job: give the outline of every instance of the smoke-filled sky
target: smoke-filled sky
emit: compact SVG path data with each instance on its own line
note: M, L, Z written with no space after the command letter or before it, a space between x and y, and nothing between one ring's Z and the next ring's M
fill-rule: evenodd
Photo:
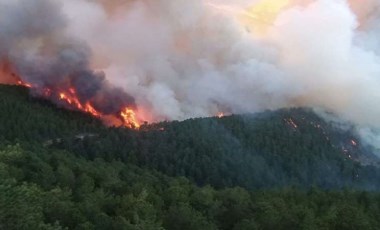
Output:
M220 112L229 113L242 113L296 106L319 107L332 111L342 118L362 127L380 127L380 1L375 0L149 0L0 0L0 58L8 60L23 80L34 83L45 84L61 83L68 73L85 74L97 79L98 84L106 84L122 88L131 103L133 97L138 109L140 119L152 121L216 115ZM93 86L80 82L78 88L83 83L90 92Z

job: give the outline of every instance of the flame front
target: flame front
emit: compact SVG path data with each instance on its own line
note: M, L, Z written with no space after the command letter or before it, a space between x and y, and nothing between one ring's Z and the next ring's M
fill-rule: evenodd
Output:
M123 125L128 127L138 129L140 128L140 124L137 119L135 111L129 108L124 108L120 113L121 118L122 116L123 121Z
M102 117L102 114L99 112L88 102L83 106L75 95L75 90L71 88L69 90L72 94L73 95L69 95L65 93L60 93L59 96L60 100L64 101L70 105L78 109L87 113L89 113L96 117Z
M65 104L67 106L74 109L88 113L95 117L102 118L108 116L95 109L93 105L89 102L82 103L79 99L74 88L69 88L67 92L62 91L58 93L58 100ZM135 129L139 129L141 125L138 119L135 111L132 108L126 107L120 110L119 114L114 115L120 122L116 122L110 125L120 125L121 122L121 125L126 127ZM56 92L49 88L43 88L41 92L41 96L48 97L52 97ZM32 84L26 83L18 79L17 84L29 88L36 88Z
M71 94L71 95L66 94L64 93L60 93L60 100L64 101L70 105L80 110L90 114L96 117L102 118L105 115L95 109L89 102L85 103L83 106L75 95L75 90L71 88L69 90ZM140 123L137 118L135 111L133 109L126 107L121 110L118 116L120 116L122 123L123 126L135 129L139 129L140 127Z
M21 85L28 88L32 88L32 85L27 83L25 83L20 80L16 82L18 83L16 84Z

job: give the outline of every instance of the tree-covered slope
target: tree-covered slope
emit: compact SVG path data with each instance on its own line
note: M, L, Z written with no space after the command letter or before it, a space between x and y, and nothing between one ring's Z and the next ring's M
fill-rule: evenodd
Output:
M84 114L56 108L46 101L33 99L24 88L0 85L0 229L78 229L215 230L330 229L380 229L380 194L375 191L356 191L352 189L378 190L378 169L373 166L361 166L358 161L365 152L360 143L350 132L344 132L325 122L309 110L302 109L284 110L259 114L215 118L193 119L182 122L167 122L143 126L139 131L122 128L106 128L98 121ZM338 188L347 187L343 190L324 190L323 188ZM303 189L296 188L291 185L299 186Z
M81 113L58 108L52 104L50 102L35 98L29 94L29 89L18 86L0 85L0 140L15 140L31 142L40 142L56 138L67 136L72 136L80 132L90 132L98 128L101 128L101 122L91 117Z
M249 189L282 187L292 185L302 187L318 186L324 188L335 188L350 187L370 189L377 189L380 185L379 169L371 165L361 165L360 160L366 156L374 158L366 150L350 131L342 131L331 124L326 122L310 110L306 109L292 109L261 113L254 115L237 115L221 118L210 118L192 119L181 122L167 122L144 126L138 131L134 131L122 129L111 129L96 136L82 140L75 138L69 138L55 146L66 149L88 158L101 157L108 160L117 159L158 170L170 176L186 176L200 185L210 184L219 188L230 186L241 186Z
M56 108L46 101L37 100L28 95L27 89L11 86L0 86L0 123L0 139L12 143L19 142L29 145L36 142L52 149L67 150L87 159L101 158L107 161L117 160L156 170L170 176L185 176L200 185L209 184L218 188L240 186L250 189L295 186L306 188L313 186L324 188L339 188L348 187L372 190L380 188L380 169L371 165L361 165L359 160L366 156L370 156L351 131L342 131L319 117L309 109L293 109L273 111L250 115L236 115L220 118L208 118L192 119L181 122L174 121L142 126L141 130L132 130L124 128L105 128L96 120L84 114Z
M324 191L314 188L306 192L293 189L271 190L250 192L239 187L216 190L209 186L197 187L185 178L170 178L159 173L117 161L107 162L101 159L90 161L64 151L48 150L42 147L35 151L26 150L18 145L0 147L0 228L9 230L70 229L161 230L249 230L326 229L380 229L380 197L379 193L347 191Z

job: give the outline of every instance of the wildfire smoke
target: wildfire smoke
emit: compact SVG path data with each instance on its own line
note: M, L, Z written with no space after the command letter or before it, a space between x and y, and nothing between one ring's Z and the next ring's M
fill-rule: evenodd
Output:
M0 75L3 82L8 83L13 78L31 86L33 93L50 99L63 106L71 107L102 117L111 116L118 120L128 117L127 126L138 126L138 121L180 120L193 117L235 113L258 112L263 110L299 106L322 108L329 111L367 131L380 128L380 108L377 104L380 99L380 40L380 3L376 0L239 0L235 1L219 0L50 0L0 0L0 61Z

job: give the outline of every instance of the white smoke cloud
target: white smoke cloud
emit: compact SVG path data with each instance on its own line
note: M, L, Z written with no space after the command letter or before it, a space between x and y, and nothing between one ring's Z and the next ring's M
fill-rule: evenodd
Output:
M82 17L82 11L78 8L77 1L64 1L64 10L73 23L69 28L69 33L89 42L95 57L94 67L105 70L109 79L117 85L122 85L124 89L135 97L139 106L149 110L149 114L155 119L184 119L189 117L214 115L223 110L227 112L254 112L269 108L273 109L283 106L293 95L293 84L286 80L286 73L276 67L276 50L269 46L265 47L261 42L254 41L235 17L219 13L207 6L204 1L135 1L127 5L124 10L110 15L94 2L82 2L87 12L92 11L90 19Z
M234 1L233 5L225 1L180 1L162 0L116 1L107 2L76 0L62 1L64 11L70 20L68 33L88 42L94 54L93 67L105 70L109 79L136 98L138 106L147 110L153 119L183 119L195 116L205 116L214 115L221 110L234 113L249 112L292 106L314 106L323 107L336 113L346 119L361 125L373 125L380 126L380 107L376 105L380 98L379 88L380 78L379 42L376 36L380 33L379 24L380 12L377 1L336 0L294 1L293 5L285 9L277 16L264 38L246 30L246 26L237 19L236 14L239 9L243 11L248 6L254 5L260 1ZM230 12L220 11L208 3L235 9ZM108 5L113 5L113 11L106 10Z
M259 26L260 18L241 19L249 14L246 10L250 7L260 4L261 0L240 0L236 1L216 0L61 0L45 0L45 2L60 2L59 10L66 22L66 27L60 27L60 33L86 43L92 53L90 66L96 69L104 71L108 80L113 84L124 89L127 93L135 98L140 118L150 121L169 119L183 119L200 116L212 116L220 112L233 113L256 112L263 110L297 106L320 107L333 112L342 118L363 128L380 128L380 76L380 2L376 0L289 0L290 4L275 15L272 21ZM260 35L257 31L260 26L265 28L265 33ZM32 5L42 1L30 0L27 4ZM271 0L275 3L281 0ZM0 0L6 2L11 0Z

